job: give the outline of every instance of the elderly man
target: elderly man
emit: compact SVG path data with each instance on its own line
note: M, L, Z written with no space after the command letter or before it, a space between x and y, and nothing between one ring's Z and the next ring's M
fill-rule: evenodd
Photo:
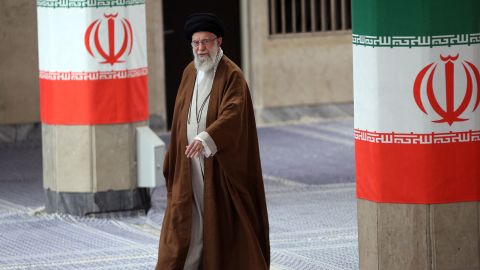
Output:
M239 67L223 54L221 47L224 30L221 22L214 14L198 13L190 16L185 23L185 33L192 46L194 60L185 68L176 99L171 135L171 139L164 162L164 173L167 184L167 206L161 232L157 269L258 270L269 269L270 257L268 217L263 183L254 113L248 86Z

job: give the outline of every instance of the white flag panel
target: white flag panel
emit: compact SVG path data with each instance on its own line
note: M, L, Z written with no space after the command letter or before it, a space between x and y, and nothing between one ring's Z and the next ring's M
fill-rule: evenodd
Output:
M134 69L147 67L147 61L145 9L145 5L124 6L98 8L45 8L39 7L37 11L38 21L39 64L40 70L61 72L78 71L104 71ZM89 26L92 26L92 31L86 40L86 36ZM117 62L113 64L104 63L110 58ZM112 15L113 24L109 25L108 15ZM127 45L122 54L123 44ZM98 29L98 37L96 42L97 27ZM98 52L101 48L103 55ZM89 45L93 57L88 49Z
M480 130L480 108L474 109L479 92L477 79L474 70L466 62L472 63L478 69L480 65L480 45L441 47L418 47L414 48L402 47L369 47L358 45L353 45L355 123L355 129L379 132L421 133ZM433 70L433 66L436 66L432 79L433 96L443 110L447 111L448 103L455 109L459 109L464 98L469 100L467 108L463 110L460 118L469 120L463 121L455 121L450 125L446 122L440 123L432 122L445 118L436 112L432 105L432 100L427 91L428 79ZM441 60L441 56L446 57L450 55L454 56L458 55L458 59L452 62L454 66L452 74L454 81L453 86L454 92L454 98L447 102L446 62ZM421 70L432 62L433 64L421 81L420 96L420 101L424 107L426 114L421 110L414 96L414 83ZM471 76L472 96L468 99L467 93L468 77Z

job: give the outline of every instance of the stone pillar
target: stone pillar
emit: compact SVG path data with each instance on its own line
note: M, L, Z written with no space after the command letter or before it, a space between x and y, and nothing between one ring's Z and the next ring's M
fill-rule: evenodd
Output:
M127 1L120 3L116 0L109 3L93 1L37 1L39 40L40 89L43 153L43 177L46 194L46 210L50 213L55 212L82 215L98 212L120 211L149 208L150 198L146 189L137 188L136 153L136 127L148 125L148 91L145 1ZM159 84L152 80L151 84Z
M387 269L437 270L444 269L463 269L467 270L480 269L479 256L479 207L478 202L472 202L441 204L404 204L378 203L366 200L357 199L358 217L358 228L360 269L376 270Z
M352 0L355 109L355 126L359 260L361 270L451 270L456 269L469 270L480 269L480 196L478 163L480 159L480 143L475 134L480 134L480 111L477 107L480 94L479 84L480 48L480 20L476 12L480 7L480 2L473 0L464 1L460 4L445 0L410 0L394 1L372 0Z
M137 188L135 130L136 126L146 126L148 122L138 122L129 124L105 125L91 125L75 126L42 124L43 170L44 188L46 192L46 210L50 213L56 212L83 215L91 213L138 209L145 209L149 207L149 195L146 190Z

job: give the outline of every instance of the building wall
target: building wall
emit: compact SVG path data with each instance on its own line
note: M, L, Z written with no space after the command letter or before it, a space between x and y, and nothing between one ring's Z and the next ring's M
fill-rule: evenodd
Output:
M287 106L316 105L326 103L341 103L353 101L352 60L351 37L351 32L319 34L301 34L279 37L273 37L269 36L268 0L248 1L249 34L245 36L250 40L248 74L256 108L264 109Z
M0 0L0 7L0 124L12 124L33 123L40 122L38 66L37 23L36 12L36 1L28 0ZM157 0L146 0L148 62L149 66L149 107L150 113L157 122L158 127L164 125L165 108L164 61L163 36L162 2Z
M26 0L1 0L0 3L0 116L0 124L15 124L37 122L39 121L38 60L37 47L37 30L36 7L36 1Z
M166 129L166 103L165 68L164 45L164 34L162 1L156 0L146 0L147 37L147 47L149 71L149 109L153 126L162 129Z
M268 31L268 0L255 1L241 0L242 19L242 38L243 66L250 84L256 109L262 109L330 103L352 102L352 64L351 33L333 34L300 35L285 37L270 37ZM0 0L0 79L0 124L15 124L39 122L39 102L36 3L30 0ZM165 88L165 72L163 34L162 1L154 0L146 0L149 74L150 113L155 126L164 128L166 115Z

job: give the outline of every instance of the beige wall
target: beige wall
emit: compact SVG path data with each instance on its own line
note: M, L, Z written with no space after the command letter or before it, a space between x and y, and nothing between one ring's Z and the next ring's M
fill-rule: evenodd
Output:
M352 102L352 62L351 37L350 33L271 38L268 33L268 0L254 1L242 0L242 23L243 65L250 84L256 109L303 105L311 105L334 102ZM36 2L31 0L0 0L0 84L0 124L21 123L39 122L39 107ZM165 121L165 72L163 34L162 1L154 0L147 0L147 46L148 46L150 114L158 117L161 121Z
M311 105L324 103L353 102L351 33L311 34L282 37L270 37L268 31L268 0L248 1L249 32L250 48L248 75L254 98L256 109L286 106Z
M36 1L30 0L0 0L0 60L0 107L0 124L14 124L39 122L38 54L37 35ZM165 112L165 92L163 34L162 9L162 1L154 0L146 0L147 18L147 41L149 72L149 104L150 114L164 118Z
M1 0L0 3L0 116L0 124L11 124L39 122L39 108L38 73L36 4L36 1L28 0Z
M163 16L162 1L156 0L147 0L146 3L147 29L147 47L149 71L149 110L151 115L159 116L164 121L166 121L165 73L164 53L163 28Z

